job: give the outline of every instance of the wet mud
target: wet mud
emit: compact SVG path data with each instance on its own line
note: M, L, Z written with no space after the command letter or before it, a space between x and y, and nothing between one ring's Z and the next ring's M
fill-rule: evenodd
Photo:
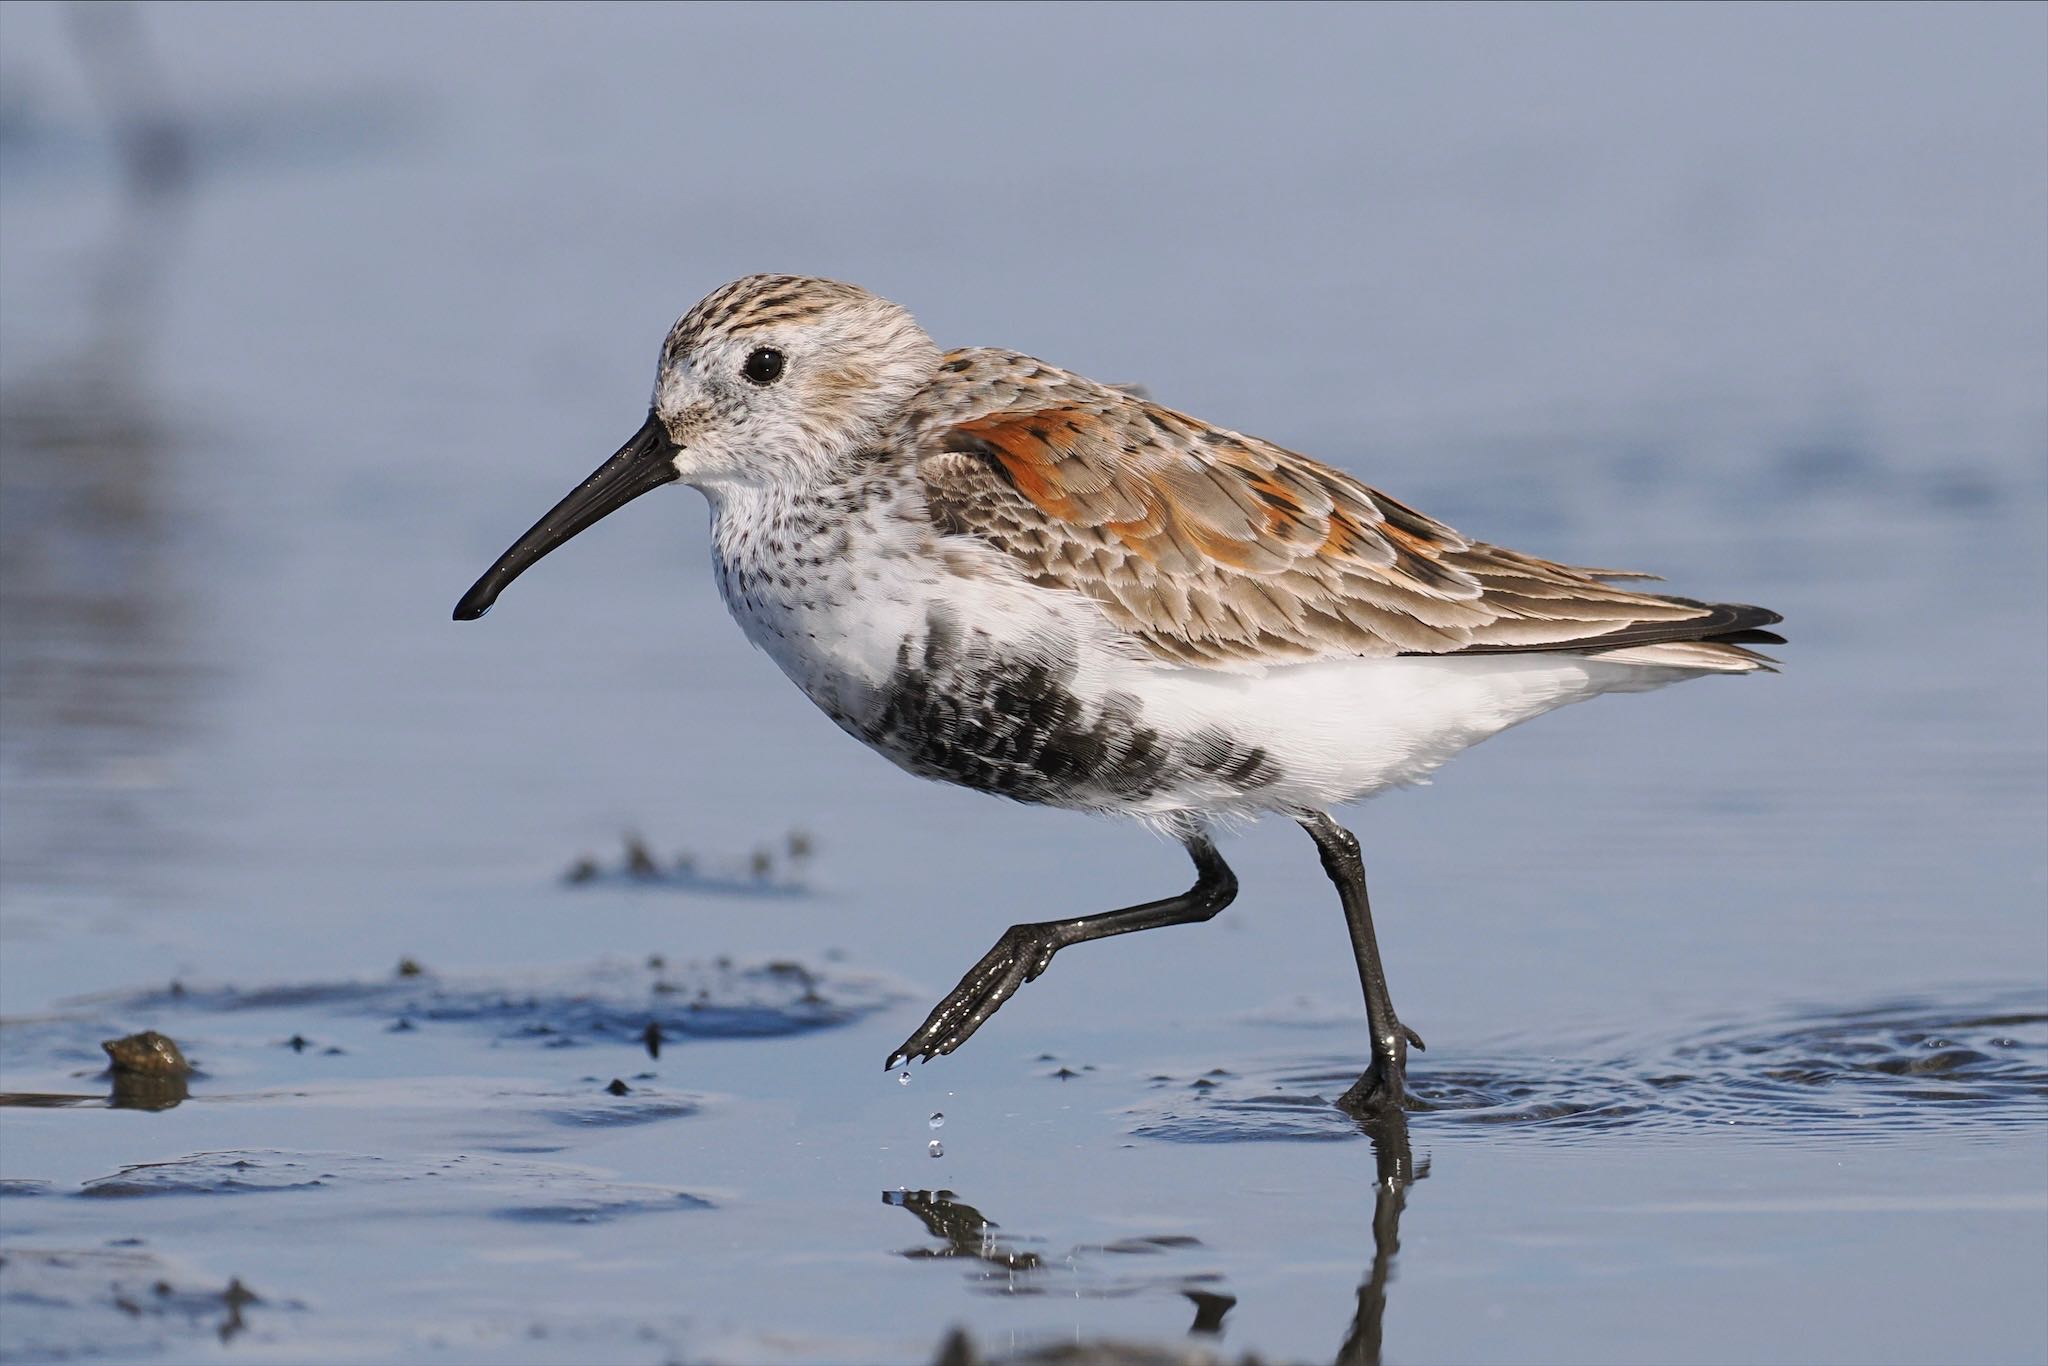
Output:
M186 983L81 1001L80 1007L132 1018L186 1019L245 1012L298 1013L315 1022L321 1014L381 1017L398 1033L429 1023L467 1026L502 1040L526 1040L553 1048L632 1039L658 1054L660 1042L707 1038L763 1038L792 1036L850 1024L898 1000L901 990L880 977L784 960L742 965L724 957L710 962L674 962L656 954L638 964L602 963L578 970L519 977L440 976L409 961L392 978L244 986ZM5 1047L9 1025L0 1021L0 1049Z
M386 1216L422 1217L468 1213L521 1222L591 1224L633 1215L711 1209L712 1201L684 1190L617 1183L572 1165L467 1153L396 1158L375 1154L228 1150L193 1154L172 1160L133 1165L85 1182L74 1194L93 1199L253 1195L334 1188L349 1193L352 1205L380 1205Z

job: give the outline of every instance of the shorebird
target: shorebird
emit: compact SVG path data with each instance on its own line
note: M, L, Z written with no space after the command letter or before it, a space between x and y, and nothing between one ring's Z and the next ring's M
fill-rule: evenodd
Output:
M1181 841L1197 873L1186 893L1109 912L1011 926L884 1065L952 1053L1062 949L1103 937L1211 919L1234 899L1238 882L1212 839L1217 827L1274 812L1301 824L1339 894L1365 998L1371 1062L1340 1104L1382 1113L1404 1104L1407 1048L1423 1041L1396 1016L1376 942L1359 844L1329 810L1424 777L1465 747L1564 704L1713 673L1749 673L1772 665L1748 645L1779 642L1769 609L1652 594L1621 583L1652 576L1573 567L1470 539L1335 468L1016 352L985 347L942 351L903 308L856 286L818 278L756 274L711 292L667 333L646 421L625 444L514 543L459 601L456 620L480 618L515 577L581 530L652 489L680 481L709 499L716 585L744 632L839 726L912 773L1027 802L1133 817Z

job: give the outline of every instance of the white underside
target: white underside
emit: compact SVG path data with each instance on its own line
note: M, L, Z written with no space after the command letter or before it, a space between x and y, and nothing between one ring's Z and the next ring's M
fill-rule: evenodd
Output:
M1215 727L1266 749L1285 777L1251 794L1235 794L1219 786L1203 791L1167 793L1131 812L1155 817L1190 806L1226 816L1252 815L1261 811L1326 807L1371 796L1387 788L1420 781L1460 751L1494 734L1564 705L1614 691L1643 691L1697 675L1702 671L1614 661L1599 656L1526 654L1497 656L1352 658L1278 667L1252 678L1185 669L1132 671L1112 684L1144 699L1146 721L1170 734L1193 735Z
M1179 742L1222 732L1236 745L1263 748L1281 776L1248 792L1199 773L1145 798L1108 804L1078 796L1072 805L1169 822L1181 813L1230 819L1351 802L1424 778L1464 748L1558 707L1609 692L1649 690L1708 672L1748 671L1753 665L1680 646L1652 646L1595 655L1533 653L1468 656L1345 657L1232 671L1172 666L1149 655L1113 628L1097 605L1080 595L1028 584L999 553L951 541L946 555L869 553L889 546L894 529L867 509L854 517L847 552L821 570L833 591L823 595L815 579L803 593L741 588L728 574L762 552L742 533L769 520L770 510L712 497L721 586L742 629L814 700L843 721L881 703L883 686L907 646L914 657L935 611L978 635L991 656L1024 656L1074 665L1070 689L1096 715L1113 698L1140 704L1143 725Z

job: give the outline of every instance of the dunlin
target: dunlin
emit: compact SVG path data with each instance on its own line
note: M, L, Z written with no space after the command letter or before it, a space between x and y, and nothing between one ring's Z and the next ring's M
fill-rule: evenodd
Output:
M902 308L850 284L765 274L729 283L692 308L666 336L647 419L625 445L520 538L459 602L457 620L479 618L512 579L565 540L643 493L676 481L701 489L712 507L715 581L744 633L841 727L913 773L1024 801L1134 817L1180 840L1197 877L1188 892L1122 910L1011 926L886 1063L953 1052L1063 948L1107 936L1210 919L1233 900L1238 883L1211 839L1218 824L1279 812L1307 830L1341 899L1365 997L1372 1061L1341 1103L1360 1111L1401 1105L1408 1045L1422 1042L1395 1014L1376 943L1358 842L1328 810L1419 779L1471 744L1567 703L1713 673L1751 673L1771 663L1747 646L1778 641L1771 610L1649 593L1617 582L1647 576L1568 566L1471 539L1336 469L1018 353L989 347L942 351Z

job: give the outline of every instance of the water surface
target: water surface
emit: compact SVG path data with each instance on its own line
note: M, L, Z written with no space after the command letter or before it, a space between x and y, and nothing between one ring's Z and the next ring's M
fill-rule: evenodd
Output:
M2041 1361L2048 1254L2048 384L2048 22L2039 8L1089 11L146 8L132 32L17 3L0 16L0 1093L0 1353L10 1359L922 1362L958 1327L983 1360L1113 1341L1168 1361ZM1186 882L1181 852L1133 830L922 785L847 741L739 638L708 582L703 507L684 489L649 498L550 559L477 626L448 622L454 599L510 540L637 425L662 330L709 287L761 268L841 275L899 298L946 344L1010 344L1337 462L1474 535L1784 611L1786 671L1574 707L1463 756L1432 785L1355 811L1401 1012L1428 1040L1406 1126L1369 1132L1327 1106L1357 1068L1362 1031L1340 913L1303 836L1272 822L1228 842L1245 893L1214 923L1075 949L954 1056L895 1078L881 1060L1009 922L1151 899ZM199 1070L175 1105L116 1087L99 1043L148 1027L174 1036Z

